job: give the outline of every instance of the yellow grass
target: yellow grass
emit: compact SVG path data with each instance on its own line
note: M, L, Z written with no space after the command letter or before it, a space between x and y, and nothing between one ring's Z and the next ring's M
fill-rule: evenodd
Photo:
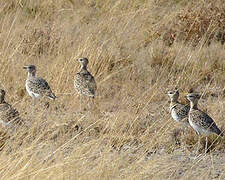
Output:
M197 92L203 93L203 97L200 101L199 107L211 115L221 129L225 130L225 79L225 49L223 44L225 39L225 8L222 0L216 0L213 4L209 1L167 0L138 0L132 1L104 0L53 0L38 1L26 0L0 0L0 68L1 86L6 92L6 100L16 108L29 128L22 127L13 133L5 133L2 127L0 135L0 179L116 179L225 179L225 144L224 139L214 136L210 136L209 153L194 160L192 152L196 149L197 136L190 127L183 137L179 125L170 118L168 98L165 94L167 89L178 87L181 93L180 98L182 102L188 103L183 96L192 88ZM89 57L89 69L96 79L98 89L94 107L90 110L80 111L79 98L73 87L73 77L79 69L79 65L76 59L80 57ZM26 92L25 87L26 72L21 67L30 64L35 64L37 68L37 74L47 80L57 97L56 101L49 101L50 109L44 109L45 98L38 102L32 114L32 100ZM202 153L204 148L204 139L202 139Z

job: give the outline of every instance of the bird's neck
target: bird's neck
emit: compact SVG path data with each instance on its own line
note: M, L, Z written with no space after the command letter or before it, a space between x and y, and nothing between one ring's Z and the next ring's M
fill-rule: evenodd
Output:
M35 72L28 72L28 78L35 77Z
M0 104L5 103L4 97L1 97L0 100Z
M191 100L190 105L190 109L198 109L197 102L192 102Z
M87 71L87 66L86 65L82 65L81 68L81 70L83 70Z
M174 101L171 100L170 105L170 111L172 111L172 110L176 105L178 103L177 99L176 101L172 100Z
M178 99L173 99L172 97L171 101L171 105L172 104L178 103Z

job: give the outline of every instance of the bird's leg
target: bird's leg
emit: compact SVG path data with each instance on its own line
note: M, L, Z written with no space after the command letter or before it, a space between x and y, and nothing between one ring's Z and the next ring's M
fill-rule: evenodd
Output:
M200 134L198 132L198 146L196 151L196 155L199 151L200 147Z
M82 105L81 107L82 101L82 95L80 95L80 111L82 111Z
M185 124L182 129L182 134L184 137L187 133L188 128Z
M32 103L32 114L34 114L35 107L36 103L35 98L32 98L33 102Z
M95 106L95 98L91 98L92 100L91 99L92 105L93 109Z
M90 101L90 97L88 97L88 102L86 103L87 105L87 109L90 110L91 108Z
M35 104L35 98L32 98L32 105L34 108Z
M205 149L205 153L206 155L208 148L207 150L208 142L208 137L206 135L206 140Z
M182 140L184 143L184 150L186 150L186 146L187 146L185 139L186 131L187 131L187 127L185 125L182 130L182 137L183 135Z
M93 109L94 105L94 98L93 97L89 97L88 100L88 108L89 110Z

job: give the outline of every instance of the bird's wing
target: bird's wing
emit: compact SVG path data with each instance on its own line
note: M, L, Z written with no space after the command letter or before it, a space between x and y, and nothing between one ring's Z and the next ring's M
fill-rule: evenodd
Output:
M83 72L81 73L77 73L77 75L75 77L75 86L82 88L84 90L92 91L93 94L94 92L97 88L95 80L93 76L88 72L83 73Z
M188 105L180 104L182 103L177 103L174 107L179 115L183 117L184 118L188 116L188 111L189 113L190 107Z
M220 129L219 129L214 121L209 115L202 111L201 110L202 114L201 112L201 118L203 118L203 121L202 122L204 127L205 127L211 131L219 135L220 133L221 135L221 133Z
M14 120L18 118L19 116L19 112L15 109L9 104L7 103L3 103L5 104L1 104L0 107L0 117L3 121L8 122L12 120Z
M48 84L45 80L39 77L32 79L30 79L28 83L29 83L29 86L31 90L35 93L41 94L49 92L51 92L50 86Z

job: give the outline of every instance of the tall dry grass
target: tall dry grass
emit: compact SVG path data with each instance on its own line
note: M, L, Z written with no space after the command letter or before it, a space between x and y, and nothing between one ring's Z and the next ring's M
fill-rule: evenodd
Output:
M225 53L224 48L225 30L225 8L222 0L212 1L174 1L163 0L155 1L151 0L119 1L112 0L100 1L87 0L83 1L75 0L54 1L2 0L0 4L0 67L1 87L7 91L6 100L18 109L23 119L29 128L19 127L16 132L11 134L1 131L0 174L0 179L155 179L225 179L225 167L224 160L225 144L224 139L214 136L210 137L210 150L208 154L196 159L192 158L192 151L196 148L197 136L190 127L183 137L180 126L170 118L168 107L169 103L165 93L167 89L178 87L181 92L181 101L187 103L183 95L191 89L203 93L203 97L200 101L200 108L209 113L215 120L218 126L225 130L224 114L225 110L224 102L225 98ZM88 57L90 61L89 69L96 78L98 89L95 105L91 110L79 111L79 99L73 87L73 76L80 69L76 59L82 56ZM44 108L45 98L32 109L32 101L25 91L26 72L21 67L28 64L35 64L37 68L37 74L47 80L58 98L55 102L50 101L50 109ZM204 139L202 139L202 148L204 148Z

